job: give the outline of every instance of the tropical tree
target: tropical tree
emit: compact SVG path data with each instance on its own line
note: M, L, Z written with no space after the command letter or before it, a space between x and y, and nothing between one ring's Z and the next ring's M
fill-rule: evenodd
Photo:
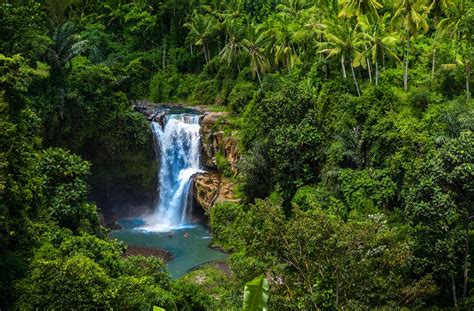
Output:
M61 74L62 72L73 58L86 50L88 44L88 40L83 40L76 32L76 25L71 22L66 22L59 27L55 27L51 32L52 44L46 54L46 58L54 74Z
M219 54L222 61L226 61L230 65L234 60L240 73L240 68L239 59L238 59L241 53L243 48L242 44L242 40L243 32L241 23L237 20L231 20L226 26L227 40L226 44Z
M337 18L327 19L323 22L322 29L323 36L325 37L326 41L319 44L319 52L327 55L328 58L340 56L343 78L347 79L345 64L346 60L348 60L357 93L360 97L360 90L354 70L353 62L356 51L365 45L364 34L358 31L358 27L353 25L350 21L339 19Z
M345 0L341 2L342 8L339 13L338 17L345 17L349 18L355 16L360 16L370 14L375 16L379 16L377 10L384 6L375 0Z
M231 1L226 1L222 4L224 8L222 13L218 13L219 18L222 19L224 24L227 24L229 20L230 21L237 19L240 19L246 17L246 15L244 5L244 1L240 0L229 0Z
M354 61L355 65L364 64L366 58L369 57L375 65L375 84L378 85L380 74L380 63L384 63L385 56L395 59L396 61L400 61L394 50L394 48L399 39L399 34L396 32L388 32L387 21L391 15L386 14L382 17L377 17L372 24L367 16L360 16L358 25L364 32L364 38L367 40L369 48L357 54Z
M281 3L277 5L276 9L280 12L280 14L288 16L295 20L299 20L301 18L301 14L303 11L308 9L314 5L315 4L310 1L306 0L286 0Z
M298 30L301 27L286 16L282 16L281 18L269 20L263 27L262 38L265 42L267 49L273 54L275 63L278 64L282 64L289 72L294 66L294 65L300 62L297 52L297 48L294 39L294 35Z
M428 25L426 19L425 13L427 8L426 7L423 0L398 0L395 7L396 10L392 20L397 21L401 21L402 25L402 29L406 32L406 52L405 57L404 80L404 89L406 93L408 90L408 73L409 57L410 43L411 37L415 37L420 30L428 31Z
M432 57L432 77L434 77L435 68L436 60L436 50L439 44L439 30L438 24L440 21L441 15L446 12L455 4L452 0L430 0L431 3L428 8L428 11L433 14L433 23L437 30L434 36L433 48Z
M76 25L69 21L59 26L54 28L51 32L52 43L50 47L46 52L45 58L51 67L51 80L53 87L58 90L59 108L59 113L62 119L64 111L65 81L67 72L70 68L69 64L73 58L86 50L89 42L87 40L83 40L76 32Z
M248 33L248 38L243 39L242 43L243 49L250 60L250 69L253 76L257 75L260 84L261 86L262 82L260 74L264 73L270 69L270 63L268 59L265 54L265 48L263 44L263 38L261 35L257 36L257 34L253 31L254 27L250 27L250 31Z
M470 8L462 1L453 6L450 15L439 22L440 35L452 40L454 44L454 59L453 64L444 65L445 68L457 67L458 64L464 67L466 82L466 95L467 99L470 99L470 87L469 82L472 71L472 65L474 61L474 57L472 49L473 36L474 32L474 8ZM461 52L459 56L459 51Z
M429 3L428 11L432 13L434 17L435 21L435 23L440 20L441 15L446 12L454 5L454 1L452 0L430 0Z
M205 62L208 63L211 57L209 47L209 42L212 37L217 29L217 23L216 19L212 16L208 14L204 15L199 13L195 10L189 22L184 24L184 27L188 28L189 30L188 38L196 45L202 46L203 53L205 58Z

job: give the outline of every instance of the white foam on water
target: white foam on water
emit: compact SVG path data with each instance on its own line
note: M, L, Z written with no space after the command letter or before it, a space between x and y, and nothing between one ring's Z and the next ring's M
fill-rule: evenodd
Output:
M163 232L192 227L192 225L186 224L186 216L190 208L188 200L189 191L192 183L192 177L196 174L202 172L200 165L200 131L199 116L190 114L172 114L165 117L163 129L157 122L152 122L152 127L159 156L159 198L158 203L153 214L145 219L145 225L138 229L153 232Z

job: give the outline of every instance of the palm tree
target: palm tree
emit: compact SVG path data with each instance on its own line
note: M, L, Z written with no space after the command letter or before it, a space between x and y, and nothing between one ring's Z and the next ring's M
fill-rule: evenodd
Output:
M342 8L338 16L343 17L349 18L355 16L360 16L368 14L371 14L375 16L379 16L377 10L384 6L375 0L344 0L341 4Z
M71 22L66 22L59 26L52 29L51 34L52 44L45 54L46 61L51 67L51 81L54 87L58 90L59 106L59 111L61 118L63 117L64 107L65 86L64 82L65 82L67 72L70 68L70 62L73 58L86 50L89 42L86 40L82 40L80 36L76 32L76 26Z
M222 13L218 13L217 15L223 26L225 30L226 39L226 43L229 36L229 31L233 31L237 23L243 24L246 17L245 13L244 4L243 0L231 0L227 1L223 4L224 8Z
M375 65L375 84L378 85L380 74L379 66L380 62L384 63L385 55L396 60L396 61L400 61L394 50L394 48L399 40L399 34L396 32L389 32L386 26L387 25L387 21L390 16L388 13L381 17L375 18L375 22L371 23L366 15L359 18L358 26L364 31L364 39L367 40L369 47L367 50L358 53L354 60L355 65L363 64L366 58L370 58Z
M301 12L310 8L314 5L311 1L303 0L286 0L281 3L277 5L276 9L280 12L281 15L290 17L294 20L299 20L301 17Z
M435 23L440 20L441 15L454 5L454 4L453 0L430 0L430 5L429 3L428 11L433 13L435 19Z
M248 38L243 39L242 44L243 49L246 53L250 60L250 69L253 76L257 75L260 85L262 85L262 81L259 73L264 73L270 69L270 64L267 57L265 55L265 48L263 44L263 38L261 35L259 36L253 31L254 27L252 25L248 34Z
M300 62L297 52L297 48L294 39L294 34L297 33L301 26L293 22L293 19L286 16L279 17L281 18L268 20L262 27L263 30L261 36L265 42L268 49L274 56L274 60L276 64L282 64L289 72L294 66L294 65Z
M240 72L239 57L241 53L242 49L242 42L241 44L242 37L242 33L243 33L241 25L238 21L234 20L228 23L226 28L227 38L227 42L223 49L219 53L222 61L226 61L230 65L234 61L236 61L238 71Z
M54 75L62 75L73 57L77 56L86 50L89 42L86 40L82 40L80 36L76 32L76 26L71 22L65 22L60 26L53 29L51 33L52 44L46 55L47 61L51 68Z
M208 14L204 15L194 11L193 15L190 20L190 22L184 24L184 28L185 27L189 29L188 38L196 45L202 46L206 64L210 61L209 41L212 37L217 29L216 25L217 23L214 17Z
M336 17L331 19L327 19L323 22L322 33L326 40L326 42L319 43L319 52L327 55L328 58L340 56L343 78L347 78L345 67L345 61L348 59L353 79L357 92L358 96L360 96L360 91L356 76L355 75L353 64L353 58L356 51L365 45L364 34L358 31L357 26L353 26L350 21L340 19Z
M425 17L423 13L427 11L423 0L399 0L396 4L396 10L392 20L397 21L401 21L404 29L407 35L407 39L405 59L404 78L404 89L406 93L408 90L408 69L409 59L410 41L411 37L415 37L420 29L424 30L425 32L428 31L428 25Z
M441 36L451 39L454 43L454 59L453 64L444 64L443 68L454 68L458 65L464 66L466 83L466 95L467 99L470 99L470 87L469 82L472 71L473 59L474 58L472 45L473 39L473 31L472 26L474 22L473 19L474 9L470 8L462 1L458 1L455 6L451 6L450 15L439 22L438 26ZM462 51L458 56L458 50Z
M441 15L448 10L448 8L452 7L454 3L453 2L452 0L430 0L431 3L428 8L428 11L432 13L433 15L433 21L438 33L439 27L438 28L438 24L440 21ZM434 77L436 58L436 51L438 44L438 39L436 34L433 46L432 59L432 78Z

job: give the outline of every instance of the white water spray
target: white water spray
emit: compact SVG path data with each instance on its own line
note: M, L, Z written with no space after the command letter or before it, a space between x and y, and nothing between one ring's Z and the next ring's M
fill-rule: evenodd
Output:
M148 231L167 231L174 230L185 227L186 216L189 207L188 200L189 191L192 183L192 176L201 171L200 166L200 128L198 115L184 114L170 114L165 117L163 129L157 122L152 122L152 126L160 156L159 185L159 200L154 214L147 219L146 226L140 229Z

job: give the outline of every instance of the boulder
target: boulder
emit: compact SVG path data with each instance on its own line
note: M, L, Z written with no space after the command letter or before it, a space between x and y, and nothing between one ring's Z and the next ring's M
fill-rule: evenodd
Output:
M148 118L150 118L154 113L154 108L153 104L146 101L135 101L134 106L133 104L133 109L138 112L142 113L144 115Z
M194 187L194 197L196 202L205 210L210 210L213 204L219 193L220 181L220 177L218 173L212 172L204 172L206 173L199 174L195 176L193 181Z
M161 111L157 113L154 115L153 120L159 124L163 128L164 126L165 118L167 114L167 111Z
M222 202L239 202L240 200L235 197L235 193L233 189L233 184L229 179L221 177L219 173L213 172L204 172L206 173L199 174L195 176L193 181L194 189L194 199L204 210L208 211L212 208L215 203Z

